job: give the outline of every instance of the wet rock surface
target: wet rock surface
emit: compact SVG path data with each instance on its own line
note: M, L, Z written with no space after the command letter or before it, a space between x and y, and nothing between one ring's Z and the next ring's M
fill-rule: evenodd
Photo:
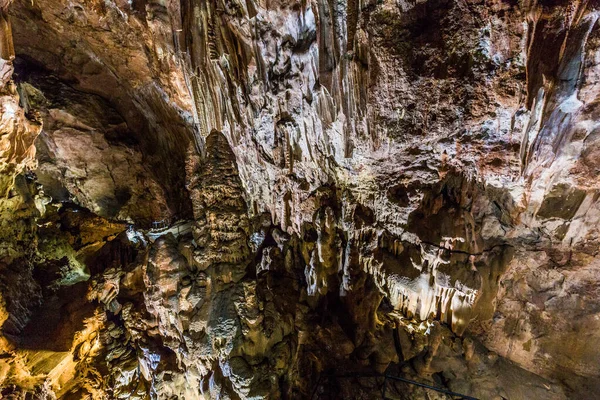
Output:
M111 399L384 398L397 399L450 398L445 394L394 379L398 377L483 399L545 399L588 398L600 388L600 281L598 256L600 207L597 127L599 8L595 1L408 0L358 1L117 1L16 0L0 3L0 388L1 398Z

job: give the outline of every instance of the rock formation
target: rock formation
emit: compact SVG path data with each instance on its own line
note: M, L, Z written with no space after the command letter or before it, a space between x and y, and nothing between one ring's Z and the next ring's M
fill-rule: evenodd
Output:
M545 399L594 398L600 389L600 119L600 4L594 0L207 0L0 0L0 397L10 399L452 399L449 391L483 399Z

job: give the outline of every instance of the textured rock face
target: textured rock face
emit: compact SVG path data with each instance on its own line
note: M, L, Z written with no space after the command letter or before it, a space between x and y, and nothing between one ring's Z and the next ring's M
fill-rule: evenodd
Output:
M16 0L0 6L0 327L0 393L6 398L181 398L379 398L424 398L436 392L382 376L398 376L481 398L540 399L586 398L600 388L599 162L597 107L600 8L594 1L417 0L349 1L116 1Z

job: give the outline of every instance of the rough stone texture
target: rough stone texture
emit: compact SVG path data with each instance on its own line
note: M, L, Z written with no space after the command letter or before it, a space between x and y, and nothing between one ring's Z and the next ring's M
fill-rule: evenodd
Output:
M115 109L100 97L80 92L44 73L27 73L32 65L19 65L18 79L23 79L20 93L26 101L26 107L35 109L44 121L44 131L36 142L38 166L36 170L37 180L44 187L45 193L55 201L72 201L103 217L134 221L147 224L162 217L169 209L165 194L152 171L146 164L137 144L125 122Z
M181 398L381 398L448 398L441 394L381 376L399 376L484 399L543 399L588 398L600 389L600 284L598 250L600 208L598 98L599 4L592 0L371 0L315 1L214 0L118 1L17 0L0 4L0 327L0 394L7 398Z

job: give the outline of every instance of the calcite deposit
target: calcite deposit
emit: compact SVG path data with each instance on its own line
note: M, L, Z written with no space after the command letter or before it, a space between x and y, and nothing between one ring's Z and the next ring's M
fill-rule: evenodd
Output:
M0 0L0 399L450 399L460 394L481 399L593 399L600 391L600 2L585 0Z

